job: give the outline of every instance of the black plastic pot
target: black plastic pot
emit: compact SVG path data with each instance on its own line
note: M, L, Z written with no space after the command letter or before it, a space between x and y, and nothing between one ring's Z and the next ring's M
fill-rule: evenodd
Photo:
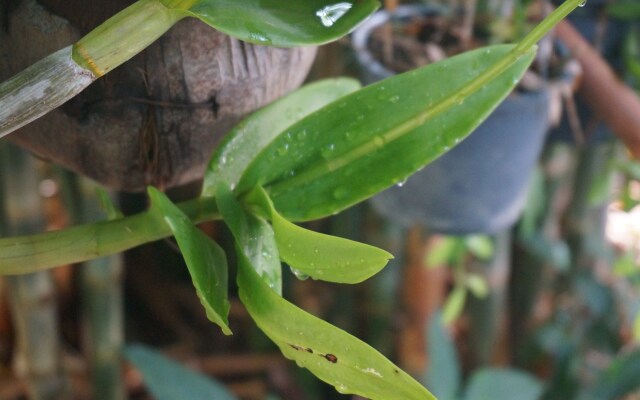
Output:
M433 232L449 234L496 233L508 228L516 222L525 204L529 182L538 159L548 127L549 101L549 90L545 88L534 92L515 93L509 96L483 124L459 145L414 175L401 186L391 188L372 199L373 206L382 215L406 226L421 224ZM374 58L366 47L371 31L391 18L387 12L380 12L360 27L353 35L353 45L363 72L362 78L368 83L394 74ZM393 18L405 18L422 11L414 7L400 7Z

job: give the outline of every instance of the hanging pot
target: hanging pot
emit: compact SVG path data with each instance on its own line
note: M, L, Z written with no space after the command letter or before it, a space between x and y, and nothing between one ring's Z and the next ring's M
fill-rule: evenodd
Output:
M382 215L406 226L421 224L433 232L448 234L496 233L510 227L518 218L525 204L528 185L537 162L548 127L549 99L549 90L545 86L539 90L513 93L496 109L492 115L463 142L410 178L403 185L391 188L372 199L373 206ZM392 71L374 58L369 49L369 38L372 31L392 18L402 19L418 15L425 9L410 6L399 7L393 17L383 11L364 23L353 35L353 45L365 79L369 82L392 75ZM433 8L427 8L427 12L433 13Z
M170 187L199 179L216 144L240 119L300 85L308 72L315 54L315 48L280 49L244 43L214 30L193 18L182 20L146 50L95 83L78 96L42 118L9 135L9 139L40 156L88 176L110 187L126 191L141 191L148 185ZM7 15L0 17L0 80L4 80L45 56L72 43L113 14L130 4L132 0L102 0L88 5L84 0L17 0L4 6Z

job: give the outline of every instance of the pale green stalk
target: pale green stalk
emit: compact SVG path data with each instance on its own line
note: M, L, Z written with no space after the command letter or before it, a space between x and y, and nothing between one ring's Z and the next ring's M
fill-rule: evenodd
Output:
M0 137L6 135L51 111L79 93L95 80L130 59L156 40L178 21L188 15L181 8L188 6L185 1L153 0L140 0L109 19L73 45L52 54L24 70L0 85Z
M77 226L63 230L26 236L0 239L0 274L21 274L43 270L66 264L75 263L121 252L139 245L170 236L171 232L161 215L152 210L115 220ZM178 205L193 221L199 222L219 218L214 198L201 197Z
M21 72L7 81L0 84L0 137L4 136L13 131L27 124L59 106L82 91L98 77L94 73L80 67L72 58L72 50L70 46L52 54Z

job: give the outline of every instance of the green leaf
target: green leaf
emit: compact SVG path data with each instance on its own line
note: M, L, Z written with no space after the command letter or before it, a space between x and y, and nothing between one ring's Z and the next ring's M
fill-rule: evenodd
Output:
M307 85L272 103L252 114L239 123L225 138L217 148L209 163L204 179L203 196L214 196L217 185L221 182L225 182L232 188L236 186L242 174L248 165L260 151L287 128L299 120L339 98L360 88L360 84L356 80L345 78L323 80ZM304 133L300 133L300 137L304 137Z
M449 325L462 314L466 300L467 294L467 289L463 286L456 286L453 290L449 295L444 304L442 314L442 320L445 325Z
M153 204L163 216L173 233L187 265L199 298L206 311L207 317L213 322L221 327L223 332L228 335L232 333L228 326L228 315L230 307L228 300L228 271L225 253L216 243L195 227L189 218L162 193L151 186L148 191Z
M640 381L637 376L640 376L640 350L636 350L627 354L617 357L606 370L601 373L593 387L588 390L590 398L599 400L620 399L640 388Z
M241 250L258 272L262 279L266 281L268 286L279 294L282 290L282 271L279 254L272 227L262 218L245 212L241 203L237 200L229 187L224 183L220 183L216 192L216 199L219 209Z
M441 240L434 246L430 250L426 255L425 260L425 265L430 268L440 267L444 265L449 265L454 259L460 248L460 238L455 236L443 236Z
M634 339L636 342L640 342L640 313L639 311L636 315L635 320L633 326L633 335Z
M281 259L294 269L315 279L341 283L359 283L379 272L393 256L389 253L376 247L346 239L311 231L295 225L283 218L275 209L264 189L257 187L247 196L247 200L260 208L270 216L276 240Z
M278 345L285 356L295 361L299 366L307 368L320 379L334 386L339 392L356 394L370 399L401 400L422 400L435 399L427 390L374 349L362 341L298 308L273 292L259 277L243 254L239 251L239 263L238 282L240 297L251 316L263 332Z
M481 260L489 260L493 256L494 252L494 244L490 236L484 235L470 235L465 238L465 244L467 249L472 255Z
M480 299L484 298L488 295L490 290L488 284L486 280L483 276L476 274L469 274L465 276L465 285L473 295Z
M198 18L216 29L245 41L253 43L286 47L302 45L315 45L329 42L346 35L380 6L377 0L353 0L341 2L322 0L289 1L273 0L161 0L165 4L191 4L187 9L189 14Z
M621 171L628 177L632 179L640 181L640 164L638 161L630 160L624 161L618 161L616 164L617 169Z
M624 42L622 51L625 67L627 71L632 77L636 79L636 89L638 89L637 84L637 80L640 79L640 43L639 38L640 34L640 30L636 25L630 29Z
M317 219L337 212L363 200L396 183L400 182L448 150L469 134L508 94L528 67L535 56L535 47L510 53L514 46L500 45L476 50L412 71L390 78L346 96L301 120L271 142L250 165L242 177L239 186L240 193L259 185L265 187L279 212L286 218L293 221Z
M430 388L434 395L441 399L457 399L461 384L461 372L456 350L455 346L444 324L440 313L436 313L431 319L428 328L426 342L428 346L428 353L430 356L430 366L425 377L426 386Z
M221 400L236 400L235 396L228 391L225 387L206 376L188 369L176 362L167 358L158 352L142 345L130 345L125 350L125 356L142 374L143 379L147 388L154 398L158 400L208 400L212 399Z
M114 204L106 190L100 187L96 187L96 193L102 207L105 211L107 215L108 220L113 220L118 219L123 217L122 213Z
M635 20L640 19L640 3L634 0L629 1L620 1L609 4L607 4L606 10L609 15L616 18L626 20Z
M472 376L463 398L463 400L510 400L514 399L523 400L538 400L541 396L543 392L543 387L541 383L530 374L512 369L503 369L487 368L479 371Z

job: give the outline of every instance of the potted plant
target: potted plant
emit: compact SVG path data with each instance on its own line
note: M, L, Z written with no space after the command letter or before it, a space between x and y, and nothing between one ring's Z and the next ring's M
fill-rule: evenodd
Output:
M509 96L484 123L460 144L404 183L386 191L372 200L374 207L382 214L407 226L421 224L431 231L448 234L497 233L513 225L524 207L528 185L550 123L551 84L532 77L530 85L522 85ZM433 62L471 45L476 46L479 40L494 41L496 36L489 37L491 26L478 16L477 20L485 23L475 31L484 30L485 39L469 38L473 27L466 18L457 16L457 10L449 10L431 5L415 4L398 7L392 11L380 11L362 25L352 36L352 42L365 80L374 81L400 72L410 64ZM395 29L390 38L395 53L391 63L386 62L382 49L389 38L382 35L385 24L391 24ZM542 60L537 66L544 65L549 60Z
M169 235L175 235L193 280L194 286L209 319L229 335L228 270L225 251L195 226L197 221L223 219L234 238L239 296L257 325L277 344L283 354L341 391L371 398L400 399L433 399L428 391L365 343L297 308L281 296L281 260L308 276L333 282L357 283L378 272L391 256L387 252L370 246L313 232L291 223L329 216L366 199L385 188L397 184L459 142L485 119L515 86L533 60L537 49L535 45L553 26L579 4L579 0L568 0L517 45L501 45L469 52L362 89L352 80L340 79L314 83L258 111L240 123L215 150L207 169L200 197L175 205L160 190L149 188L150 210L123 218L106 199L106 208L113 211L111 220L79 226L66 230L0 240L0 272L4 274L33 272L110 254ZM11 118L0 119L0 131L16 127L16 119L27 120L43 110L22 111L21 107L48 106L49 97L70 95L55 76L41 83L33 69L0 86L0 104L8 104ZM102 57L76 57L70 71L79 79L88 74L75 68L86 66L93 71L117 66L107 51ZM338 23L347 10L333 5L315 9L323 29ZM276 1L269 10L293 23L299 15L287 13L293 7L304 7L308 3L279 7ZM202 12L192 1L170 1L171 6L187 7L190 12ZM92 51L102 49L89 39L79 44L93 44ZM254 14L251 20L257 25L262 21ZM76 56L84 48L76 45ZM30 96L17 96L31 90Z

